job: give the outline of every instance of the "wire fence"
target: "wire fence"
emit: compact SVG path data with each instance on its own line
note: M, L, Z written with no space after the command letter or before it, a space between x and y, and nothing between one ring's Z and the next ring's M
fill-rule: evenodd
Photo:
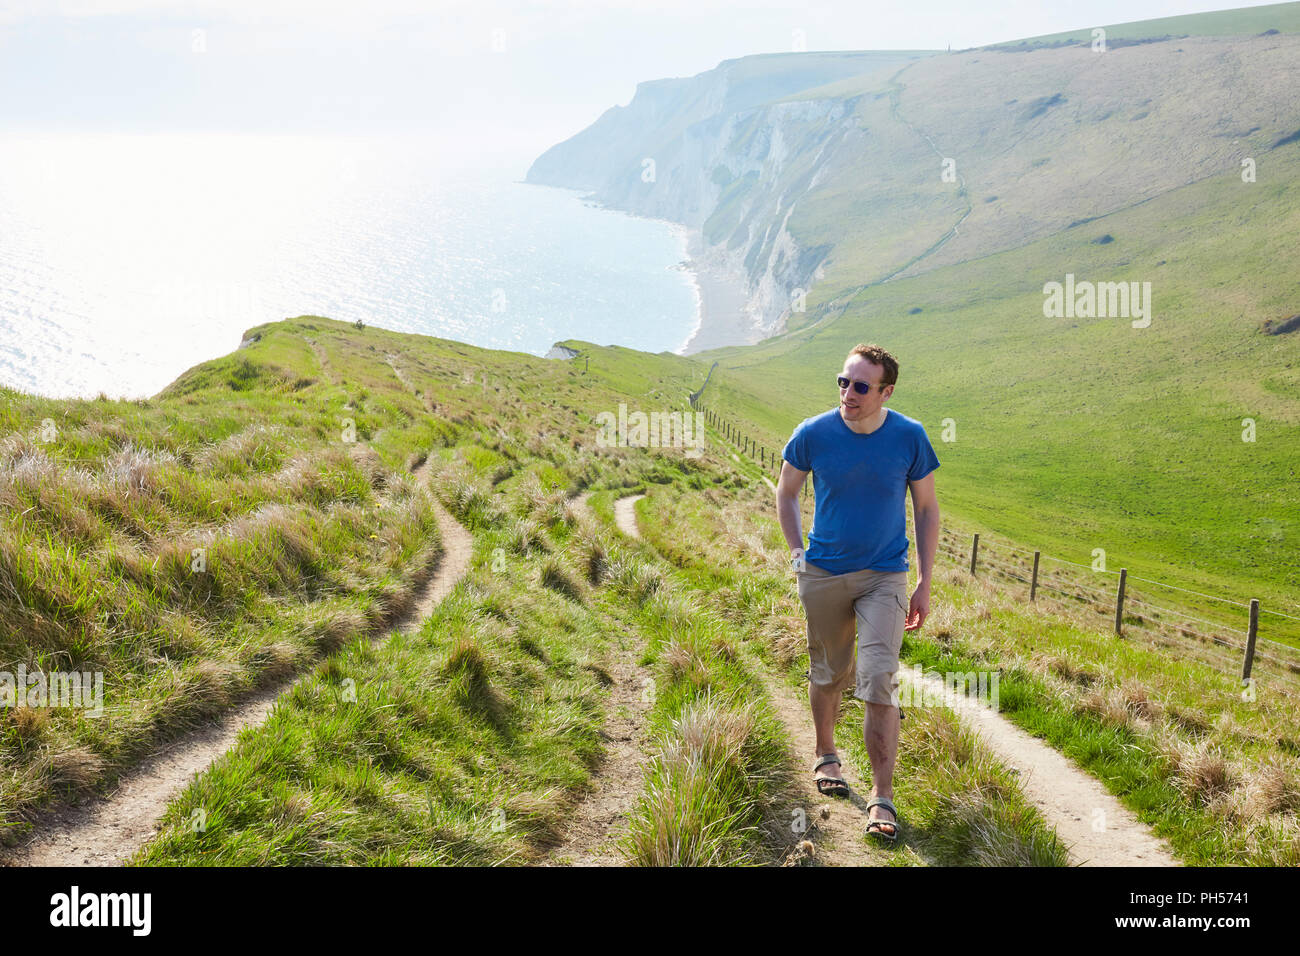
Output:
M1063 606L1086 607L1113 619L1117 637L1140 637L1221 668L1246 683L1260 677L1262 664L1268 677L1289 693L1300 695L1300 647L1259 635L1258 623L1261 613L1273 613L1279 618L1295 620L1290 615L1261 608L1257 599L1245 602L1128 574L1127 569L1117 570L1061 559L975 534L964 536L943 528L938 549L943 556L972 574L987 573L1028 586L1028 601L1044 599ZM1239 608L1248 613L1244 626L1210 618L1167 599L1160 603L1129 587L1131 581L1216 602L1226 611ZM1106 589L1087 579L1089 575L1106 575L1117 580L1114 589Z

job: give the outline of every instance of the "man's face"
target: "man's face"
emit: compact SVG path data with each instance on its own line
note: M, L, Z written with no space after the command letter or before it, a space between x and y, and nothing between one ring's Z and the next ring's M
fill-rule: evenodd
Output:
M894 385L887 385L882 394L879 384L885 370L883 366L872 363L862 356L854 353L846 362L840 374L850 380L849 387L839 389L841 415L845 420L871 422L879 415L881 407L892 393ZM871 389L865 394L859 394L853 387L854 380L870 383Z

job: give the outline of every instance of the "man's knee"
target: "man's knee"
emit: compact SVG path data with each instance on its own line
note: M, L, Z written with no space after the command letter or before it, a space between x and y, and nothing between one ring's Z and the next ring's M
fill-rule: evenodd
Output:
M809 672L809 679L812 687L823 693L841 693L852 683L852 660L838 673L834 673L830 667L813 665Z
M892 671L876 671L859 675L855 696L867 703L898 707L900 703L898 693L899 683L896 669Z

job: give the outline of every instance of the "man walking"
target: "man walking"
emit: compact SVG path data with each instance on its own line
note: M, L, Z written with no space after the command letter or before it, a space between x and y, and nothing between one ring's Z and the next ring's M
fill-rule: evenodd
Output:
M904 630L919 629L929 612L931 583L940 521L932 471L940 465L921 423L885 407L898 379L898 360L877 345L857 345L848 355L838 378L839 406L799 423L786 445L776 497L778 519L791 552L807 622L811 708L816 736L817 765L813 768L819 792L848 796L834 744L834 728L843 690L856 678L854 694L865 702L864 738L872 769L872 796L868 803L868 833L892 842L899 833L892 784L899 734L898 681L899 655ZM920 570L916 590L907 598L908 543L905 515L906 490L911 490ZM798 495L809 470L814 473L815 513L805 554Z

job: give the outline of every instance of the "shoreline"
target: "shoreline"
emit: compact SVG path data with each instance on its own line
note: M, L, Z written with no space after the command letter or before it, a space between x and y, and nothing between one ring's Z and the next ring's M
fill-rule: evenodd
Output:
M706 256L702 232L680 224L674 224L684 235L687 258L682 261L681 267L691 274L696 294L696 324L686 340L674 353L685 356L715 348L755 344L763 338L760 328L746 307L748 296L744 279L722 265L716 257Z
M684 356L720 347L752 345L766 338L757 320L747 308L749 297L745 278L727 265L721 253L707 253L702 231L677 221L646 215L603 203L590 191L576 190L582 203L601 210L665 224L682 244L684 257L675 267L689 273L694 288L696 307L695 323L683 343L671 353Z

